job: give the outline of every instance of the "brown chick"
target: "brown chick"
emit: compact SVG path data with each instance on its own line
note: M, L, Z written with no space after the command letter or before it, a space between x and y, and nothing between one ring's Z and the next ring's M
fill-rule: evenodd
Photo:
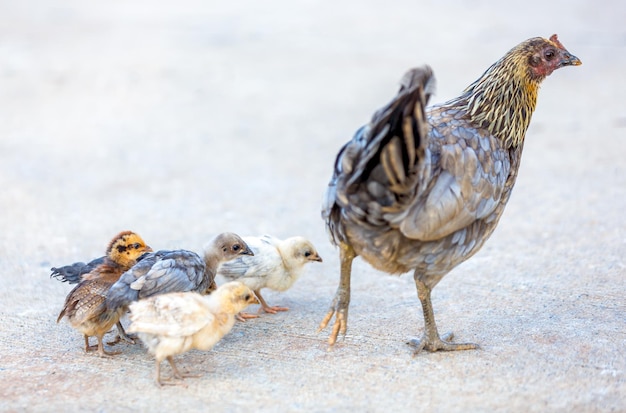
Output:
M118 354L105 351L102 340L105 333L117 324L119 336L124 338L126 334L119 320L124 310L108 311L105 303L106 295L111 286L117 281L124 271L128 270L136 261L139 257L148 252L153 251L148 247L138 234L125 230L112 239L106 251L106 257L102 263L88 273L83 275L83 279L67 296L64 306L57 319L57 324L65 315L73 327L83 333L85 341L85 352L97 349L100 356ZM89 336L96 336L98 343L95 347L89 346Z
M127 308L130 303L137 300L165 293L194 291L203 294L208 294L216 288L215 277L218 267L221 263L235 258L242 255L253 255L252 251L240 237L233 233L222 233L217 236L205 246L204 259L194 252L186 250L163 250L147 254L135 265L123 274L107 294L106 304L111 310L116 311L120 308Z
M582 64L553 36L549 39L533 38L520 43L490 67L458 97L440 105L425 108L434 87L434 77L429 67L413 69L405 75L398 93L391 102L375 113L369 125L362 127L340 151L335 162L334 173L327 190L322 214L332 241L340 250L340 283L330 309L320 325L321 331L335 315L335 322L328 341L331 347L339 335L346 333L350 292L351 264L357 255L379 270L393 274L413 271L417 294L422 306L425 328L422 339L411 341L417 351L460 350L477 348L473 343L456 344L447 340L451 335L440 337L436 326L430 292L449 271L476 253L493 232L508 201L517 176L525 135L535 106L540 83L557 68Z
M156 382L158 386L178 383L161 380L160 367L162 360L167 359L172 369L174 378L197 377L197 375L182 373L177 369L172 356L183 353L192 349L209 350L225 335L232 329L236 315L249 305L259 303L251 289L239 282L230 282L221 286L209 296L204 296L194 292L164 294L140 300L130 304L130 316L131 324L128 330L137 334L148 350L156 358Z

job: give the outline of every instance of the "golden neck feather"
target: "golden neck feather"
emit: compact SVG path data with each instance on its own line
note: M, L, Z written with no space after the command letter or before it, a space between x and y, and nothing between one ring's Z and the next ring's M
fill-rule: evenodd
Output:
M528 55L523 48L523 44L509 51L505 56L495 63L478 79L468 87L455 103L462 105L467 112L471 121L478 126L486 129L503 142L505 147L516 147L522 143L536 105L538 91L542 78L532 78L526 60Z

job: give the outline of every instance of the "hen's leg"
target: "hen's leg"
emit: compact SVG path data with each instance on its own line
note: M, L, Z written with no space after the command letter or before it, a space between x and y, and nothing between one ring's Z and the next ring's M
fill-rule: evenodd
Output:
M269 306L261 295L259 290L255 290L254 292L258 299L261 305L261 309L267 313L271 313L274 314L277 312L282 311L286 311L290 310L286 307L273 306Z
M123 326L119 320L116 325L118 333L116 337L113 341L107 342L108 345L114 345L120 342L120 341L124 341L130 344L136 344L135 340L137 337L133 335L128 335L123 327Z
M421 339L414 339L409 342L415 349L415 354L419 353L422 349L433 352L438 351L450 351L474 349L478 347L475 343L461 343L457 344L448 342L452 337L452 333L445 334L443 339L439 336L434 316L434 313L430 297L431 293L431 288L421 281L417 273L414 276L418 294L423 310L425 329L424 333Z
M340 274L340 282L331 306L327 314L319 325L318 332L325 328L334 314L335 316L335 322L331 333L328 340L329 348L334 345L339 334L345 335L347 328L348 311L350 299L350 288L351 266L353 259L357 256L354 250L351 246L342 243L340 246L340 259L341 263Z

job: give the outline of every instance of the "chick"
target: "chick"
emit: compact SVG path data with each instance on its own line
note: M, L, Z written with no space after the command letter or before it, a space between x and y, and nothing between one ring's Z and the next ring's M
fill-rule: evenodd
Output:
M216 288L214 280L217 268L221 263L235 258L241 255L253 255L252 251L238 235L231 233L222 233L213 239L205 248L204 259L194 252L186 250L163 250L148 254L139 262L129 270L124 273L116 283L112 286L107 295L106 304L112 311L116 311L120 308L125 308L131 303L140 299L166 293L194 291L203 294L208 294Z
M102 340L104 334L117 324L119 336L123 338L127 338L119 320L124 310L110 311L105 304L106 295L109 289L120 277L127 270L144 254L153 250L137 234L130 231L124 231L114 237L107 248L105 257L102 262L86 274L82 275L83 279L67 296L64 306L57 319L57 324L63 317L67 317L72 327L83 333L85 342L85 352L97 349L100 356L118 354L105 351ZM88 340L89 336L96 336L98 341L97 346L91 347Z
M148 350L156 359L156 382L159 387L165 384L176 384L176 382L162 382L160 374L160 364L166 358L172 369L174 378L197 377L197 375L180 373L175 364L172 356L183 353L192 349L209 350L225 335L232 329L235 315L251 304L259 303L251 289L239 282L230 282L223 285L209 296L203 296L194 292L172 293L160 295L141 300L130 304L130 316L131 324L128 331L137 333Z
M268 313L275 313L279 311L288 311L288 307L269 306L263 298L260 291L263 287L278 291L285 291L290 288L303 272L305 264L312 262L322 262L322 259L311 242L300 236L291 237L284 240L268 235L260 237L242 237L254 253L254 256L242 256L221 265L218 270L218 274L231 281L240 281L252 289L260 301L261 309ZM237 318L241 320L248 318L255 318L259 315L240 313Z
M50 277L58 280L62 282L66 282L70 284L75 284L81 281L83 276L89 273L99 265L104 263L107 257L103 256L104 257L96 258L88 263L80 262L73 263L73 264L60 267L52 267Z

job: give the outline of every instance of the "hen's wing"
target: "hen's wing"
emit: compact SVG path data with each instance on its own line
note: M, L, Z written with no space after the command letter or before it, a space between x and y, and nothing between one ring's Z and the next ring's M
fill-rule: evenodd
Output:
M161 336L174 337L185 337L193 334L214 321L215 317L211 312L206 303L198 293L172 293L157 296L130 304L130 319L131 323L128 332L142 332Z
M73 264L60 267L52 267L50 277L63 282L67 282L70 284L75 284L80 282L83 275L88 273L95 269L100 264L104 263L106 257L104 256L93 260L88 263L81 262L77 262Z
M219 274L230 280L240 280L243 278L253 281L258 278L257 283L260 286L250 287L254 289L259 288L263 283L262 279L269 273L282 267L282 259L276 247L276 243L281 241L269 235L265 235L261 237L244 237L243 239L253 252L255 256L244 255L240 256L233 260L221 264L218 270Z
M334 242L346 241L342 216L369 228L398 228L406 237L425 241L434 240L450 234L491 213L498 203L509 171L508 159L503 151L498 151L492 137L469 124L458 109L437 109L436 117L430 110L428 117L425 109L434 87L434 78L430 67L411 69L404 77L398 94L390 103L375 114L370 124L359 129L353 139L344 146L337 157L334 175L327 190L323 213Z
M172 292L194 291L200 285L204 276L205 262L196 253L185 250L168 251L164 250L146 255L143 259L120 277L119 281L112 286L107 297L107 305L112 308L126 305L141 298Z

